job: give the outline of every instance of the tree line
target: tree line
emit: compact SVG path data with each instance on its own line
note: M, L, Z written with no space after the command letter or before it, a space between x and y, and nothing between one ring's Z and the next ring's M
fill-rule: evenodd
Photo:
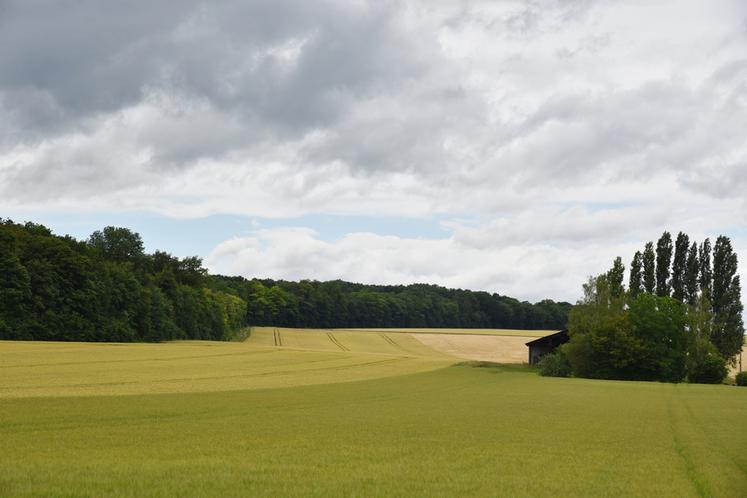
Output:
M87 241L79 241L71 237L54 236L48 228L34 223L17 224L8 219L0 222L0 339L88 341L161 341L179 339L205 339L218 340L228 338L243 325L246 312L246 303L236 296L205 286L207 276L199 258L177 258L160 251L145 255L140 235L123 228L109 227L93 233Z
M445 288L433 285L384 286L356 284L337 280L328 282L307 281L295 282L209 275L198 257L177 258L161 250L146 255L140 235L124 228L108 227L94 233L85 241L55 235L44 225L0 220L0 339L103 341L159 341L181 339L231 339L243 326L266 325L319 328L348 327L425 327L559 329L565 326L571 304L546 300L533 304L497 294Z
M699 244L681 231L674 242L669 232L664 232L655 245L651 240L635 253L630 264L627 290L624 283L625 268L621 258L617 256L609 272L590 279L584 286L584 296L569 314L568 330L571 340L555 354L547 357L542 368L549 375L575 375L583 377L619 379L706 382L721 382L727 374L727 364L733 364L735 357L742 349L744 338L740 278L738 274L738 258L728 237L719 235L714 245L707 238Z
M216 276L210 281L214 288L237 295L247 302L247 323L254 325L267 325L316 328L412 327L433 328L504 328L527 329L560 329L564 327L571 304L544 300L535 304L496 294L458 289L451 289L429 284L394 285L365 285L338 280L325 282L313 281L296 282Z

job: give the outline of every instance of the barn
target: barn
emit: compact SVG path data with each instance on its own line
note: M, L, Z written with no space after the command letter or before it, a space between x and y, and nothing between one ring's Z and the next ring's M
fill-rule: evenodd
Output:
M552 352L561 345L569 341L568 329L565 329L558 332L534 340L526 343L529 349L528 354L529 364L532 365L536 364L544 355Z

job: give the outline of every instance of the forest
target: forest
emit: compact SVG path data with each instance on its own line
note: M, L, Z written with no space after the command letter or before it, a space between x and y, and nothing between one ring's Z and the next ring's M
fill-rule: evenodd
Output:
M345 327L427 327L557 329L565 327L571 304L544 300L534 304L502 295L421 284L390 286L351 283L338 280L329 282L307 281L294 282L209 274L198 257L179 258L162 251L146 254L140 235L126 228L108 227L93 233L85 242L69 236L58 236L45 226L29 222L23 224L0 218L0 335L0 339L127 342L190 339L228 340L245 326L266 325L322 328Z

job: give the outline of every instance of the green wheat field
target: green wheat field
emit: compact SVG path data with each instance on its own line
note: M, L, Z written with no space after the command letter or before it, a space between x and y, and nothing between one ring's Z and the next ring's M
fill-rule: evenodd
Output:
M677 496L747 497L747 390L729 386L684 385L544 378L526 366L469 363L429 348L405 331L306 330L256 328L245 342L181 342L157 344L112 344L0 342L0 496Z

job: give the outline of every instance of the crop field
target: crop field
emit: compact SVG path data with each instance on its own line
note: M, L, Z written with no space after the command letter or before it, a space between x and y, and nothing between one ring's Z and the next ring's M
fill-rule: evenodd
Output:
M378 335L363 335L358 341L350 340L343 334L310 333L305 338L300 330L275 332L284 345L273 347L273 329L256 331L246 343L198 341L153 344L65 343L39 342L0 342L0 398L59 396L80 396L221 391L354 381L389 376L394 376L445 367L455 359L431 350L412 338L400 337L390 342Z
M527 361L527 351L526 342L556 331L488 329L423 329L419 328L403 329L303 329L259 327L253 329L248 342L261 345L309 349L363 351L391 354L402 354L426 357L487 361L502 363L522 363Z
M362 328L358 329L342 329L345 330L367 332L411 333L428 334L447 334L470 335L510 336L535 337L540 337L557 332L559 330L531 330L509 329L464 329L442 328L407 328L403 329L389 328Z
M0 496L693 496L745 496L747 492L747 390L728 386L682 385L545 378L523 365L490 366L456 365L460 360L433 350L407 333L308 330L257 328L245 343L180 342L160 344L0 343Z

